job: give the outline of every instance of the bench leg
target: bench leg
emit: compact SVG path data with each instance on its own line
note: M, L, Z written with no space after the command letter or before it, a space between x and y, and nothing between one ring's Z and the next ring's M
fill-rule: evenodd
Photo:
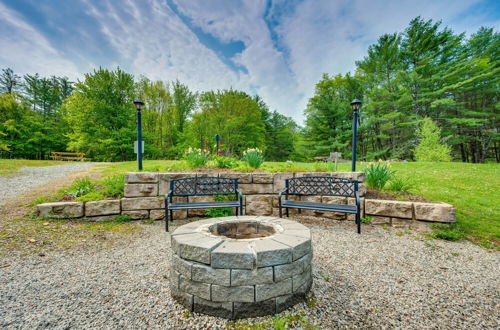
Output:
M282 208L280 204L279 207L279 218L282 218Z
M286 216L289 217L289 208L286 208Z
M166 232L170 231L169 230L169 226L168 224L169 218L168 213L168 209L166 207L165 212L165 222Z
M356 213L356 218L357 230L358 234L361 234L361 226L360 213L358 213L360 212Z
M173 210L170 210L170 221L173 222Z

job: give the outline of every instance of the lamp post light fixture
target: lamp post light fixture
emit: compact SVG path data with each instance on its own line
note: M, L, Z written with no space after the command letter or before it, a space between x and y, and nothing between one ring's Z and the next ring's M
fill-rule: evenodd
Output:
M137 110L137 115L138 135L137 148L138 170L142 172L142 139L141 110L144 104L141 99L136 99L134 102L135 105Z
M222 152L220 148L220 136L217 134L216 133L215 139L217 147L217 155L220 156L221 156L221 152Z
M355 172L356 168L356 151L357 139L358 117L359 111L361 107L362 102L359 99L355 99L350 103L353 111L353 123L352 144L352 172Z

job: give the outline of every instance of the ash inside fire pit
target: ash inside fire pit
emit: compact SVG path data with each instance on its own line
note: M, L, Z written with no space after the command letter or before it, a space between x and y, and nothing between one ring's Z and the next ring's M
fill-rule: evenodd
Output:
M209 227L210 232L214 235L220 236L224 236L229 238L238 239L243 239L260 238L270 236L275 234L275 229L271 226L270 226L255 222L244 221L242 222L236 222L216 224Z

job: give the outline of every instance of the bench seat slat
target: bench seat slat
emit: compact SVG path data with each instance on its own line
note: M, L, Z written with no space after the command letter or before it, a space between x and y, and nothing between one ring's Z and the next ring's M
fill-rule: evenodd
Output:
M357 213L357 209L355 205L337 204L329 204L314 202L296 201L290 200L286 200L282 202L282 207L293 208L307 209L323 211L331 211L349 213Z
M183 203L176 203L168 204L168 209L176 210L183 209L187 209L208 208L212 208L233 207L239 207L240 205L238 201L227 201L225 202L205 202Z

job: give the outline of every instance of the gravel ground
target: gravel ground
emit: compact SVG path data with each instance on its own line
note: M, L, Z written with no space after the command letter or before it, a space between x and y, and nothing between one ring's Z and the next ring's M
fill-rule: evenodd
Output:
M15 197L28 191L51 181L65 176L73 172L82 171L91 168L95 164L87 163L73 163L71 164L60 165L41 167L22 167L15 175L5 176L0 176L0 205L4 203L9 199Z
M499 328L500 278L499 254L465 242L453 243L431 240L427 241L417 240L418 234L400 233L392 229L364 226L363 235L356 234L352 224L337 224L327 227L309 224L313 235L314 261L314 281L312 292L316 305L302 303L283 313L305 313L310 323L323 329L342 328ZM228 324L225 320L197 314L186 315L183 308L170 298L167 274L171 255L169 237L159 222L153 225L145 225L141 236L127 241L114 248L71 255L33 256L20 260L4 260L5 264L0 264L0 326L8 328L175 328L221 328ZM251 319L247 322L261 322L270 318Z

